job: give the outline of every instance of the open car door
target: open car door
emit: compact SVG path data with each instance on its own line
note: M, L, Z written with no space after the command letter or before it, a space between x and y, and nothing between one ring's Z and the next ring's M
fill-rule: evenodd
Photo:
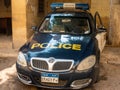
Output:
M105 46L106 42L106 30L103 25L101 18L98 12L96 12L94 18L96 26L97 33L96 38L98 41L98 46L100 50L100 52L102 52Z

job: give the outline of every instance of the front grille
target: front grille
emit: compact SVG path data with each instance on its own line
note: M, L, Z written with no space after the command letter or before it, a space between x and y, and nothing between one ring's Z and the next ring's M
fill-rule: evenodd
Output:
M54 64L53 69L54 70L68 70L70 67L72 63L73 62L58 62Z
M32 65L35 69L39 69L48 70L48 66L47 62L41 60L33 59L32 61Z
M60 59L56 59L52 62L49 62L50 59L48 58L32 58L31 61L31 65L33 69L35 69L43 71L57 72L69 71L72 67L74 62L72 61L74 60L66 60Z

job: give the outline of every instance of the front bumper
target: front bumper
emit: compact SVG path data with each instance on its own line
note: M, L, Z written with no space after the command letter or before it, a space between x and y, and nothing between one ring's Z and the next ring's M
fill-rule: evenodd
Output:
M42 83L41 80L41 72L37 72L28 68L29 67L22 67L16 63L17 73L18 73L18 77L22 83L23 82L24 84L31 85L32 85L45 88L61 89L78 89L83 88L87 86L91 83L93 79L92 80L94 72L92 69L82 72L77 72L73 71L61 73L56 73L59 74L59 83L55 84L49 83Z

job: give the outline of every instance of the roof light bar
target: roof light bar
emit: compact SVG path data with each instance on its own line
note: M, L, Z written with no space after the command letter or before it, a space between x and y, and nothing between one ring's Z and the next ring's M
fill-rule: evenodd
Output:
M88 4L80 3L53 3L51 4L51 8L52 10L63 9L78 9L85 10L89 10L89 5Z

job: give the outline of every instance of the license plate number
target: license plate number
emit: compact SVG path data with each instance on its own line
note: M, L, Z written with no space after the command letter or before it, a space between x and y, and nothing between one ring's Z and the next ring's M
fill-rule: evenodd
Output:
M41 82L50 83L59 83L59 75L58 74L48 73L42 73L41 76Z

